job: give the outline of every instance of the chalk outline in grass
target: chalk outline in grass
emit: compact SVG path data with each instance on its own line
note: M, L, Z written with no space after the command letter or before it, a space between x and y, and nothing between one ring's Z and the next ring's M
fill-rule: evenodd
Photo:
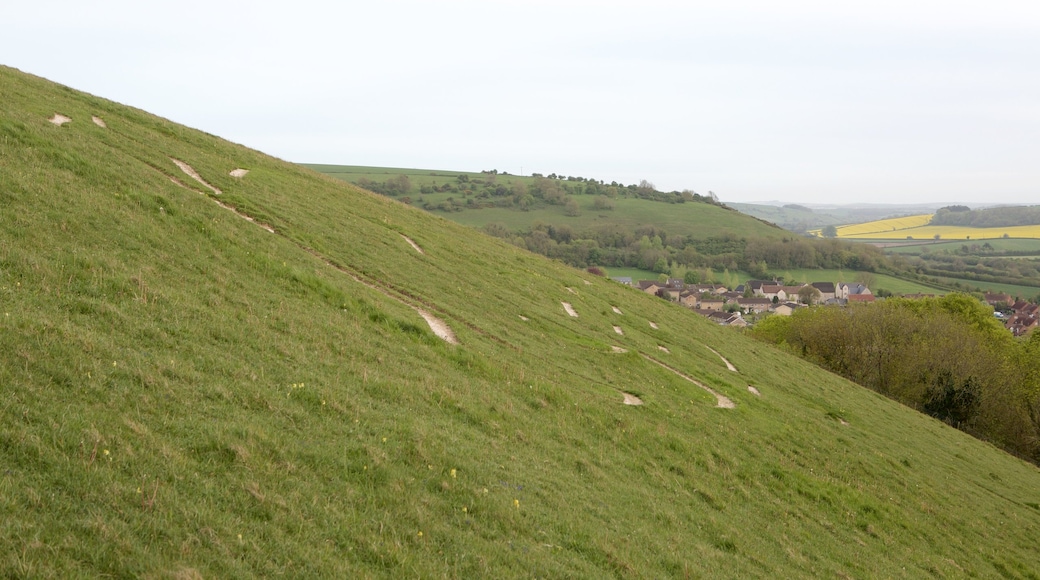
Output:
M641 355L646 359L672 372L682 378L696 385L716 397L717 401L716 408L722 408L731 409L736 407L735 403L730 399L719 393L713 389L662 362L655 359L647 355Z

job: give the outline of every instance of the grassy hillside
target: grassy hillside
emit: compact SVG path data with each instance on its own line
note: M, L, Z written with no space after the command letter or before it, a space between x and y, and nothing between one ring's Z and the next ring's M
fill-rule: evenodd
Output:
M459 223L479 228L491 223L503 223L509 230L526 229L537 223L564 224L577 231L592 227L614 224L630 229L649 224L665 230L671 234L706 238L736 231L747 237L780 237L787 232L748 216L710 203L691 202L675 204L623 196L613 200L614 210L595 209L596 195L570 195L580 209L579 215L568 215L563 205L542 204L526 211L511 207L492 207L477 209L458 207L458 211L437 211L441 215ZM441 185L454 182L460 174L472 180L487 179L486 174L436 170L404 169L315 164L306 166L328 175L353 183L363 179L384 181L397 175L407 175L416 190L423 185ZM460 193L436 192L425 194L413 193L410 197L417 206L428 204L435 206L451 198L461 199ZM493 177L497 185L511 186L515 182L530 184L536 178L500 174ZM580 182L561 181L565 185L578 186Z
M645 294L546 260L446 220L175 123L0 67L0 490L0 574L11 577L442 577L960 577L1039 576L1040 474L1035 467L792 357ZM209 188L185 173L175 160L196 171ZM60 126L47 121L57 112L72 120Z

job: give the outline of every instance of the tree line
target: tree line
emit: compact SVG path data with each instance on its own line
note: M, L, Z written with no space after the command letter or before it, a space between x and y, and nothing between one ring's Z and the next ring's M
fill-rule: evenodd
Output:
M1001 207L977 210L971 210L965 206L950 206L938 209L931 220L930 225L942 225L976 227L1004 227L1040 224L1040 206Z
M751 332L756 338L776 344L822 367L1040 465L1040 333L1033 333L1026 339L1013 338L993 316L992 309L970 295L953 293L940 298L913 300L899 298L841 308L801 309L789 317L773 316L759 322Z

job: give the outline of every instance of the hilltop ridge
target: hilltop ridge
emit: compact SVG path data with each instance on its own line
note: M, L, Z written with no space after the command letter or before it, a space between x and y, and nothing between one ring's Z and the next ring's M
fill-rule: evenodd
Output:
M655 298L536 255L439 217L176 123L0 66L0 385L0 571L24 577L434 576L560 576L881 577L1038 576L1040 561L1033 542L1040 528L1040 473L1035 467L767 345L752 341Z

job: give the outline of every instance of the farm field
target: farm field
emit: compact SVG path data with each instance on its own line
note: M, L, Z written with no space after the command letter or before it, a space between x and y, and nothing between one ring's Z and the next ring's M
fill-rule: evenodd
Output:
M898 232L902 239L947 239L973 241L1009 238L1027 238L1036 239L1040 238L1040 225L1015 226L992 228L978 228L955 226L924 226L905 229ZM843 234L839 227L839 239L854 240L872 240L899 239L893 237L893 232L884 232L853 234Z
M920 254L924 252L953 252L960 249L964 246L977 243L981 245L982 241L968 240L942 241L927 240L916 243L911 243L889 246L885 248L885 253L908 254ZM994 252L1015 252L1028 253L1028 255L1040 255L1040 239L1001 239L988 239L984 241L992 247Z
M896 237L894 233L927 225L933 214L919 214L910 216L891 218L856 224L836 226L837 234L840 239L865 235L886 234L882 237L889 238ZM821 237L823 230L818 229L808 232Z

